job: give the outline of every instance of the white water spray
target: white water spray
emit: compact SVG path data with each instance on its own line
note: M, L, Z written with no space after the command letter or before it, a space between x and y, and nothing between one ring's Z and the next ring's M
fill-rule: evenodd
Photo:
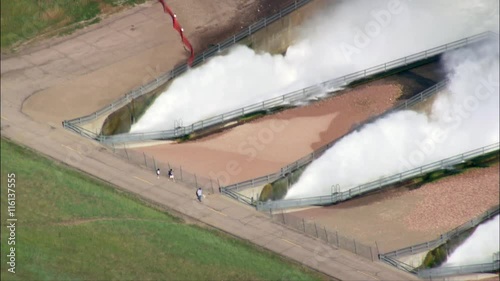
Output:
M430 115L407 110L389 115L345 137L331 148L321 157L308 166L298 181L288 192L286 198L299 198L330 194L332 185L340 185L340 191L345 191L359 185L443 159L468 151L499 142L499 51L498 39L483 43L478 46L458 50L444 56L443 60L450 80L447 91L440 94L434 103Z
M500 237L500 225L499 214L492 219L478 226L471 236L467 239L448 257L446 262L441 267L457 266L472 265L485 263L489 263L493 261L493 254L500 251L500 245L499 241Z
M173 128L176 120L181 120L185 125L235 109L274 97L308 86L434 47L488 30L498 31L498 0L459 1L443 0L410 1L398 0L353 1L332 1L324 11L308 21L301 30L299 42L288 48L286 56L257 53L244 46L235 47L227 55L214 58L202 66L188 72L174 81L166 92L161 95L138 122L132 126L131 132L155 131Z

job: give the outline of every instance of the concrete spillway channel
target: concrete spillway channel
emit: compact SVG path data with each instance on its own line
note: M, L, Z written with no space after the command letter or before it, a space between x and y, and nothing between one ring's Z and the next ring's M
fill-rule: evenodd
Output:
M90 120L96 119L108 109L102 110L91 115L63 122L64 126L81 134L107 144L138 142L153 140L172 140L184 138L188 136L203 136L233 126L243 123L247 116L262 114L267 114L287 108L300 106L327 98L338 94L340 88L352 87L373 80L393 75L397 75L416 68L434 64L443 53L473 44L490 37L491 33L484 33L440 46L347 75L340 77L290 93L228 112L185 126L178 126L170 130L147 133L139 133L135 134L125 133L112 135L100 134L94 134L80 125ZM272 176L263 178L251 180L251 184L246 183L236 184L236 190L246 187L250 187L283 177L294 169L304 166L317 157L329 147L325 148L299 164L288 165ZM129 101L137 97L146 97L145 92L152 93L153 96L159 94L162 89L153 87L162 83L157 79L155 83L150 83L145 87L140 88L140 94L127 95L125 100ZM433 91L429 90L412 99L404 100L392 110L415 105L419 102L431 97ZM290 18L286 21L289 25L283 25L284 19L281 23L285 30L289 30L301 19L295 20L293 12L297 7L289 8ZM166 77L167 84L170 79L183 73L185 69L181 67L170 72ZM277 50L286 48L281 36L272 47ZM235 189L232 185L221 188L229 193ZM218 44L218 50L228 44L229 43ZM118 107L118 103L112 104L111 108ZM236 43L236 37L233 37L233 43ZM437 84L435 90L443 84ZM309 1L302 1L303 5ZM256 32L254 37L259 38ZM352 197L351 191L348 197ZM130 104L134 107L134 103Z
M99 141L107 144L128 143L156 140L173 140L182 138L191 135L201 136L216 132L231 126L238 125L249 116L260 114L266 114L292 107L302 106L302 105L327 98L337 94L339 90L348 87L352 87L358 84L403 72L424 65L437 61L443 53L473 44L483 40L489 37L489 33L485 33L470 38L466 38L427 50L408 56L340 77L335 78L325 82L254 104L243 107L184 126L178 126L172 129L168 130L144 133L126 133L111 135L106 135L102 134L96 137ZM157 90L152 93L158 95Z

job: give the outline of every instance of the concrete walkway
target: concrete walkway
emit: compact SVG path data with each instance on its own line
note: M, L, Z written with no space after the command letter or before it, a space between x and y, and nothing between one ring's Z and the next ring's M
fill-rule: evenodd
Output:
M145 69L150 61L133 60L134 68L125 70L123 52L111 52L107 49L91 48L85 56L71 58L72 64L67 64L68 58L63 55L52 56L47 60L47 54L56 50L63 45L71 53L72 48L78 48L79 35L41 50L2 61L1 132L3 136L66 164L110 183L126 191L137 194L147 200L156 203L268 249L322 272L334 278L345 280L417 280L415 276L397 270L380 262L372 262L346 251L341 250L272 222L264 215L248 207L217 194L208 196L202 204L195 200L195 190L169 181L165 178L157 180L154 172L139 168L117 157L105 147L63 129L53 114L36 120L22 112L24 101L32 95L46 89L52 89L60 83L69 83L78 80L78 85L92 84L93 80L85 81L85 77L91 78L93 74L106 75L107 82L106 91L117 91L125 87L131 88L139 81L129 80L114 81L113 73L127 71L132 72L136 69ZM134 11L129 11L119 17L120 25L129 26L139 20L144 21L143 17L138 18ZM35 115L42 116L44 112L52 113L53 99L40 99ZM71 108L79 108L80 103L88 97L74 98L60 101L67 108L61 113L71 115ZM106 33L106 40L111 42L115 33L104 30L114 26L105 21L94 31L81 34L89 38L92 32ZM136 59L142 53L150 52L150 47L142 47L137 41L133 45ZM86 59L93 56L102 57L105 51L107 61L104 66L99 60L90 61ZM147 19L162 25L164 19L152 17ZM44 97L59 98L56 90ZM95 101L97 107L104 105L109 100L103 99L100 103ZM139 7L141 15L147 14L144 10L150 7ZM71 66L71 71L65 72L64 67ZM183 53L177 53L180 59L184 59ZM14 172L8 166L4 168L9 172ZM150 31L148 36L158 36ZM121 84L115 87L113 83ZM63 87L61 91L68 90Z

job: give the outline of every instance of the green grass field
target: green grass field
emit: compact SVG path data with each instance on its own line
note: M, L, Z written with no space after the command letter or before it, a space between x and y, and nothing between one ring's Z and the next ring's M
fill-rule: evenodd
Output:
M7 0L1 2L1 44L2 52L14 45L33 38L48 31L57 29L94 18L101 13L108 13L118 10L120 6L129 5L145 2L145 0ZM73 31L74 29L83 27L85 25L77 25L68 29L62 30L52 35L62 34L66 34ZM87 24L97 22L97 19Z
M180 220L144 203L134 196L118 191L103 183L54 162L3 139L1 143L1 171L2 179L1 190L2 238L1 242L2 280L291 280L318 280L323 277L291 263L274 254L254 247L247 242L235 239L217 231L186 224ZM7 227L7 176L10 172L16 174L16 211L16 275L8 272L7 257L8 251L7 238L9 234Z

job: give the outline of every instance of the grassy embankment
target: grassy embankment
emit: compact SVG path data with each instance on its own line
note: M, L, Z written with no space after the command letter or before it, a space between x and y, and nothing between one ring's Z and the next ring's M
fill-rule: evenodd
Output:
M1 49L3 53L12 51L13 48L29 40L39 37L48 37L67 34L75 30L100 21L99 15L113 13L127 6L145 2L145 0L42 0L17 0L13 1L1 1Z
M2 223L1 260L2 265L1 280L217 280L278 280L282 279L315 280L322 278L269 252L259 249L244 241L235 239L217 231L186 224L155 207L147 205L134 196L121 192L101 182L49 160L26 149L1 139L1 173L2 177L1 192L2 219L7 217L7 173L16 174L16 262L16 274L9 273L6 259L8 230L5 218Z

